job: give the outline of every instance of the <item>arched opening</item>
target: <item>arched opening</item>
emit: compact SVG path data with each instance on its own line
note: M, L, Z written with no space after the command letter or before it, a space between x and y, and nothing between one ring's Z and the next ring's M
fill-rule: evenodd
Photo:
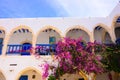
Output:
M41 74L37 71L33 69L28 69L30 70L26 70L21 73L17 80L42 80L42 78Z
M120 38L120 26L118 27L116 27L115 30L116 39Z
M113 43L112 42L109 32L106 31L108 30L106 30L102 27L101 26L97 26L96 28L95 26L94 33L94 40L95 40L100 43L109 44Z
M54 29L52 28L47 28L45 29L40 32L39 33L37 37L36 46L37 44L38 49L35 51L41 55L50 55L50 54L55 52L56 43L61 39L61 38L60 34Z
M57 43L60 39L61 37L59 33L55 30L51 28L46 28L48 29L45 29L40 32L39 33L37 37L37 42L35 43L40 44L53 44Z
M3 44L5 36L5 31L4 30L0 30L0 56L2 53L2 48L4 44Z
M90 35L89 37L88 33L81 29L77 28L72 28L74 29L70 29L66 34L66 38L67 37L74 39L77 39L81 37L82 37L83 41L85 42L89 42L90 40Z
M115 32L116 40L120 38L120 17L118 17L115 23L115 27L114 32Z
M32 31L28 28L24 26L22 27L19 28L19 27L12 31L9 39L7 51L7 54L12 55L21 55L23 52L27 54L23 54L25 55L28 55L28 51L30 50L25 50L25 48L28 49L30 47L32 47L32 39L33 35ZM29 42L31 44L26 45L28 44L23 45L24 43L28 42L27 43Z
M5 77L1 71L0 74L0 80L6 80Z
M108 32L105 32L104 38L103 39L103 43L107 44L111 44L112 42L111 38Z

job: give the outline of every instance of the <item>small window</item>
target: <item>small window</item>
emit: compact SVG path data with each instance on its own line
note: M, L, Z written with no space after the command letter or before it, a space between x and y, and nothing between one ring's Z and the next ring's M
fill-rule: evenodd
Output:
M56 38L54 37L49 37L49 44L55 44L56 42Z
M36 77L36 75L32 75L32 79L35 79Z

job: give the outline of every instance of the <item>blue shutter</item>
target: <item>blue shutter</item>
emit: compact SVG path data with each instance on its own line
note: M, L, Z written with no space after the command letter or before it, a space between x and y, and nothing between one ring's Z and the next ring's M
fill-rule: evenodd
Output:
M55 44L56 40L56 38L54 37L49 37L49 43L51 44Z

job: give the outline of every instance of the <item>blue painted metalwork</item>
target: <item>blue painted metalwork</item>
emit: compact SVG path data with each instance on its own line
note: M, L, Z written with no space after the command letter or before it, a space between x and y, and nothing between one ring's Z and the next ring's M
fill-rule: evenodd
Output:
M2 49L3 45L1 43L0 45L0 56L2 53Z
M51 53L55 54L56 50L56 44L36 44L37 48L36 46L36 53L39 53L39 55L51 55Z
M5 53L10 54L15 54L26 55L30 55L30 48L33 46L28 44L22 45L18 45L14 44L12 45L8 45L7 52ZM54 53L55 55L56 49L55 51L56 47L56 44L36 44L36 48L34 49L36 49L36 53L38 53L40 55L51 55L51 53Z
M30 55L30 52L29 51L32 46L30 45L8 45L7 50L7 52L5 53L10 54L15 54L26 55Z

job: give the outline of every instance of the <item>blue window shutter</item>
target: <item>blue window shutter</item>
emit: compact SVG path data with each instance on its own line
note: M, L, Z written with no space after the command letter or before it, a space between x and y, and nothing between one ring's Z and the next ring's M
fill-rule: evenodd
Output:
M49 37L49 43L51 44L55 44L56 40L56 38L54 37Z

